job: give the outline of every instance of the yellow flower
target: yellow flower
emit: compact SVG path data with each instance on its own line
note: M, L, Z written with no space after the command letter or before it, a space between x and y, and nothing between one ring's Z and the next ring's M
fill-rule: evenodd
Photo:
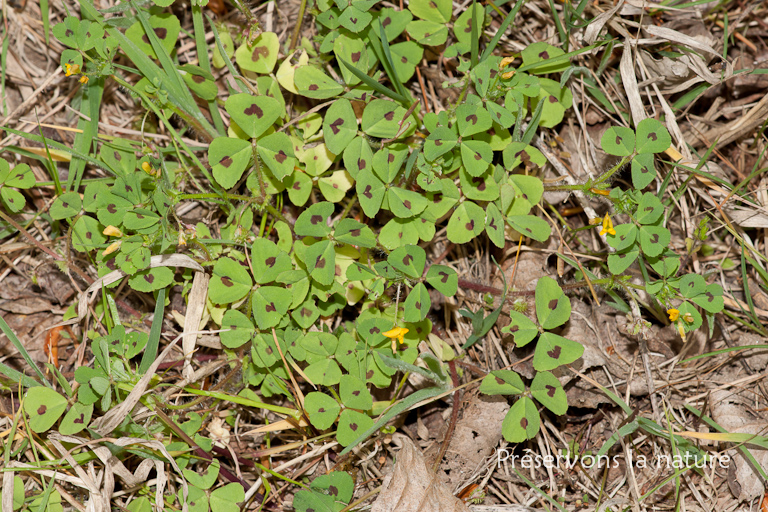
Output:
M617 234L613 226L613 223L608 213L603 219L602 224L603 228L600 233L601 236L606 234L615 235Z
M64 63L65 72L65 76L69 77L70 76L81 73L80 72L80 66L77 64L72 65L68 63Z
M88 83L89 79L87 76L83 75L79 80L81 84L85 84L84 85Z
M117 227L110 225L104 229L103 234L109 236L122 237L123 233Z
M590 188L589 191L595 194L606 196L610 196L610 192L609 191L604 189Z
M384 336L390 338L392 341L392 349L394 354L396 351L396 345L395 340L397 340L401 345L404 341L404 337L409 331L409 329L402 327L395 326L390 330L383 333Z
M674 322L678 320L680 313L678 309L674 309L669 309L668 308L667 313L669 316L670 321Z
M141 164L142 170L149 174L152 174L152 168L148 161L146 161Z
M108 255L118 250L120 247L122 241L120 240L119 240L114 242L109 246L105 250L102 254L104 256Z

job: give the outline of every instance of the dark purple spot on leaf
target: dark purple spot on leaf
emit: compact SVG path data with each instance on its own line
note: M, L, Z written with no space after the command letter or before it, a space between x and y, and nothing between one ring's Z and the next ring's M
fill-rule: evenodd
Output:
M549 301L548 306L550 310L554 310L557 308L559 301L559 299L553 299Z
M257 118L261 118L263 115L263 110L255 104L252 104L244 110L244 114L245 114L249 116L255 115Z
M276 310L276 308L273 302L269 303L271 304L266 305L265 310L266 313L275 312Z
M312 225L316 225L320 223L323 219L322 216L318 215L312 215L310 218L310 222Z
M554 398L556 390L556 389L554 386L550 385L546 385L547 393L547 394L550 398Z
M226 277L228 276L223 276L221 279L222 284L223 284L227 287L232 287L234 284L230 277Z
M251 58L253 62L259 61L261 57L268 58L270 54L270 50L266 47L261 46L254 48Z
M559 358L561 354L562 348L560 345L556 345L553 349L547 352L547 355L553 359L559 359Z
M345 121L341 118L339 118L332 122L330 126L332 131L334 135L336 135L340 132L339 127L343 125Z
M280 164L284 163L288 157L288 156L281 148L275 156L275 160Z

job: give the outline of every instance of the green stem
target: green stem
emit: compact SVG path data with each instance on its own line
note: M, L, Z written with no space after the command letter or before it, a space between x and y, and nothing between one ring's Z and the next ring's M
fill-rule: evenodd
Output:
M615 166L599 177L592 185L596 185L604 182L608 179L625 165L629 162L634 155L630 155L623 157L621 161Z
M303 18L306 10L307 0L301 0L297 19L294 31L291 37L291 42L289 46L289 52L293 50L296 46L298 42L298 38L300 33Z

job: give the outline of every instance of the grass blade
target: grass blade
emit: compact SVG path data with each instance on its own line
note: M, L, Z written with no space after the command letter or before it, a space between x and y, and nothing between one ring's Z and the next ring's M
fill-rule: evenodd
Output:
M154 315L149 337L139 368L139 374L144 375L157 357L160 337L162 329L162 325L164 312L166 288L161 288L158 292Z
M31 357L29 353L10 327L5 321L1 315L0 318L0 329L19 352L27 363L36 373L40 379L41 382L52 388L52 386L45 377L42 371L37 365ZM18 382L20 374L14 370L10 370L16 374L14 376L8 375L10 379L15 377ZM0 370L4 369L0 366Z
M403 105L407 105L408 101L406 98L388 88L345 61L344 59L337 57L340 62L351 72L364 83L375 90L384 95L390 97L390 98L403 104Z
M76 127L82 131L75 136L73 147L73 157L76 151L79 154L90 154L92 145L96 140L98 133L98 120L104 86L104 77L98 77L91 80L87 86L82 88L81 116ZM64 191L75 190L79 188L87 161L77 156L70 161L69 172L66 186Z
M381 415L374 424L374 425L364 432L352 443L343 450L339 455L342 456L346 454L393 418L410 407L422 401L437 396L445 391L439 387L429 387L417 391L407 396Z
M478 61L479 45L479 35L477 30L476 21L476 0L473 0L471 10L472 15L470 25L471 23L471 49L470 56L471 68L473 68L477 65ZM383 32L383 26L382 29Z
M505 18L494 36L486 47L480 59L481 63L491 56L493 51L501 38L526 0L518 0L510 13Z
M197 53L200 67L205 71L211 73L211 66L208 54L207 44L205 40L205 29L203 20L201 7L198 5L192 7L194 31ZM208 102L208 110L216 128L219 133L226 133L226 126L225 128L218 106L215 100Z

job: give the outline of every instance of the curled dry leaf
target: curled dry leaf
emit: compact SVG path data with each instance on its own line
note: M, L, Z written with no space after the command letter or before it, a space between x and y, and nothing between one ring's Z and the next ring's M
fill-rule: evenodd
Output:
M469 512L469 508L462 502L451 494L449 489L443 484L439 476L431 471L419 449L415 447L410 438L397 436L402 440L403 446L397 454L397 460L393 472L384 479L382 492L372 507L372 512Z

